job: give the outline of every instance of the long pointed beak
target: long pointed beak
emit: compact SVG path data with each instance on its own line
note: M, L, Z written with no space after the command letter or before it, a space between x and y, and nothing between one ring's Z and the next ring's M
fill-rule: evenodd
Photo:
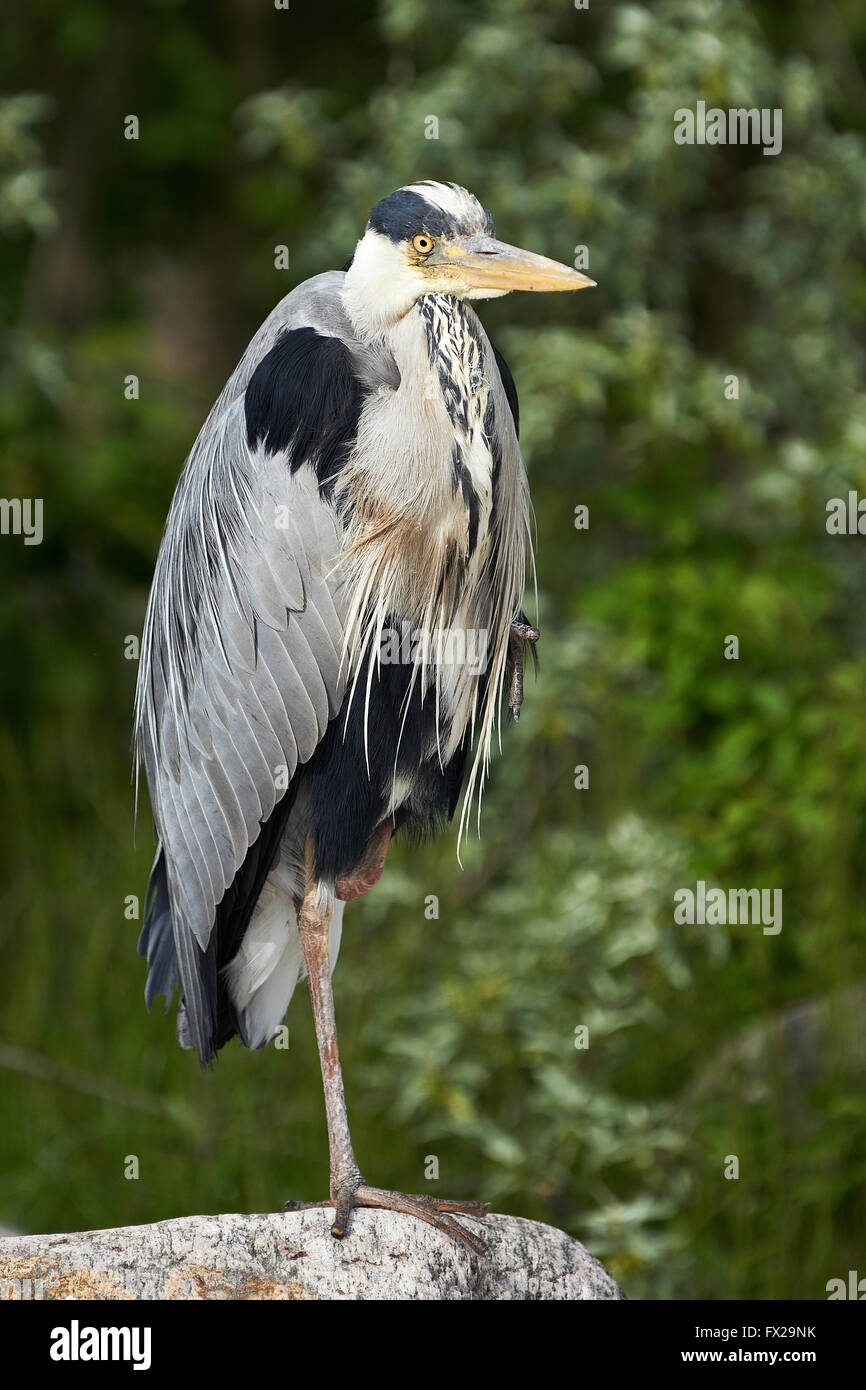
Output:
M437 270L446 265L452 267L457 276L468 288L497 290L504 292L517 290L537 292L552 291L571 291L594 286L596 282L580 272L556 261L496 240L490 237L479 235L441 243L436 261Z

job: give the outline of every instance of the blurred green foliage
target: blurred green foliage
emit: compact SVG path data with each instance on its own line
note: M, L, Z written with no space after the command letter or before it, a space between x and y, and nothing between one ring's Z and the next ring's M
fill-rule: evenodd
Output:
M860 538L826 536L825 500L866 488L862 240L866 210L862 7L682 0L573 9L559 0L367 0L352 7L153 1L126 10L94 0L38 0L5 19L0 138L0 417L4 496L44 498L44 543L0 540L3 831L0 837L0 1220L34 1232L127 1224L198 1210L264 1209L325 1192L327 1151L310 1009L300 990L290 1009L290 1051L227 1049L207 1077L174 1045L172 1016L146 1016L127 895L143 895L152 850L145 813L133 848L129 744L135 663L124 659L124 638L139 631L159 535L180 465L211 402L260 319L297 280L345 261L376 199L415 177L464 182L494 211L500 236L566 261L585 243L598 289L577 299L503 299L483 312L516 377L537 518L542 667L519 726L503 735L482 825L459 870L453 833L415 855L395 847L380 888L350 909L335 988L355 1147L370 1180L417 1191L429 1153L439 1156L441 1189L565 1227L601 1256L632 1296L823 1298L826 1281L862 1264L864 1244L864 813L866 809L866 590ZM673 926L673 890L696 881L784 889L784 930ZM784 152L674 144L673 111L697 102L783 108ZM291 273L274 270L274 245L290 246ZM728 633L740 636L740 661L722 659ZM140 1180L123 1179L125 1155L140 1156ZM139 115L140 140L122 138L126 115ZM127 374L140 376L140 400L124 398ZM576 765L589 765L590 789L574 789ZM723 1179L728 1154L740 1157L740 1179ZM589 531L572 524L579 503L590 507Z

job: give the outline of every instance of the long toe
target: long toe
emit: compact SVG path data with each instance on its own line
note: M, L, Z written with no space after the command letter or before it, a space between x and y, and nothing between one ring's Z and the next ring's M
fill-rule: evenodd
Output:
M361 1207L373 1207L406 1213L424 1221L459 1241L481 1257L489 1254L486 1245L478 1236L453 1219L452 1212L476 1219L482 1219L487 1215L488 1205L483 1203L458 1201L418 1194L406 1194L390 1190L373 1188L363 1184L355 1192L354 1205Z
M290 1200L284 1204L283 1210L335 1209L335 1216L330 1228L334 1238L343 1238L348 1228L352 1209L356 1207L375 1208L400 1212L424 1221L466 1246L481 1257L490 1253L482 1239L452 1218L456 1215L482 1220L488 1214L489 1204L420 1194L409 1194L371 1187L362 1181L356 1185L345 1184L330 1198L318 1201L306 1201Z

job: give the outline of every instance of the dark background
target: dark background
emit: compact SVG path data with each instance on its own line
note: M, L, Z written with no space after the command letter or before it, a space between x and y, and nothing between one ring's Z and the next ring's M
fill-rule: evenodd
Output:
M419 854L395 848L380 887L349 911L335 990L351 1121L363 1172L379 1185L426 1191L425 1158L438 1156L441 1191L565 1227L601 1257L633 1298L825 1297L825 1282L864 1265L866 1134L863 832L866 801L864 538L826 535L825 502L866 484L863 373L866 10L861 5L685 0L643 6L512 0L272 5L263 0L123 5L40 0L4 14L0 122L0 422L3 496L44 498L44 543L1 536L0 1220L21 1231L55 1231L143 1222L195 1211L274 1210L288 1197L325 1196L328 1155L312 1023L303 989L290 1007L290 1051L227 1049L208 1076L174 1044L173 1014L146 1016L128 896L143 897L152 849L146 804L134 849L129 745L136 662L123 657L126 636L139 633L160 532L179 469L209 406L262 317L301 278L346 261L375 200L423 176L465 183L493 211L500 237L568 262L583 244L598 288L578 297L513 296L481 309L516 378L537 519L542 671L494 766L481 831L457 866L453 831ZM783 931L673 924L673 892L701 878L712 886L783 889ZM674 110L696 104L783 108L784 151L674 144ZM289 245L291 270L274 270L276 245ZM589 765L590 790L574 789L575 765ZM589 531L572 525L578 503L590 506ZM727 635L739 636L740 660L722 658ZM140 139L123 139L126 115L139 116ZM140 377L140 400L124 399L127 374ZM579 1024L590 1027L590 1049L574 1050ZM724 1178L726 1155L739 1157L739 1179Z

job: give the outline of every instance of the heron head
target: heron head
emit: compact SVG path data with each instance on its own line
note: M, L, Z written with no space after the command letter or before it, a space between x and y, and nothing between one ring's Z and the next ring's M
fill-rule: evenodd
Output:
M593 286L595 282L569 266L497 240L491 215L483 209L475 197L458 185L429 181L406 185L374 206L364 235L359 242L347 275L347 299L354 318L383 327L400 319L424 294L437 293L468 299L496 298L513 290L540 291L564 291Z

